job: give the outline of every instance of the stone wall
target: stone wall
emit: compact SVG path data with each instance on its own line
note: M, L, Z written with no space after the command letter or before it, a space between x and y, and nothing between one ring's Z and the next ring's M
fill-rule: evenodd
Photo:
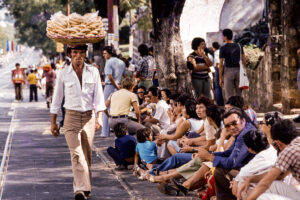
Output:
M267 46L265 50L265 55L256 70L249 69L247 70L250 83L249 91L245 92L244 95L250 105L260 111L268 111L276 109L272 104L281 103L281 110L284 113L290 113L291 109L300 107L300 96L298 92L296 76L297 76L297 70L299 67L299 63L296 57L296 51L300 46L300 17L299 12L300 8L300 4L295 0L288 1L284 0L275 0L269 2L268 9L269 7L269 25L270 35Z
M281 82L282 86L281 88L282 98L283 112L289 112L293 108L300 106L300 96L298 92L297 85L297 79L296 81L297 73L297 58L296 51L300 46L300 14L299 16L300 4L298 0L291 0L289 1L285 0L281 0L281 22L283 29L283 36L282 51L283 59L282 59L280 72L281 76Z
M249 105L257 111L264 112L275 109L273 107L273 97L272 74L272 70L269 66L271 65L271 61L272 59L270 51L271 51L269 45L265 50L265 55L260 62L260 63L256 69L247 69L247 73L249 80L249 90L245 91L244 92L243 94L246 101Z

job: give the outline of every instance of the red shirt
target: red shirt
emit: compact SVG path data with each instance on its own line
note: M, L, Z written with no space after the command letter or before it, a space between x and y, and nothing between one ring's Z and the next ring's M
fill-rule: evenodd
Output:
M22 69L14 69L16 70L12 70L12 77L13 83L25 83L25 79L24 72Z
M52 70L48 71L44 71L43 77L46 77L46 81L47 83L51 82L54 83L56 77L56 73Z

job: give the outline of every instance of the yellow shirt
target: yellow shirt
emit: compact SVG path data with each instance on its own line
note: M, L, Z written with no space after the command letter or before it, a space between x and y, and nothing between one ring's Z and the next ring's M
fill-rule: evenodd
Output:
M133 102L138 102L137 95L125 89L120 89L122 90L119 90L110 95L110 97L108 98L110 101L110 115L113 116L128 115Z
M34 73L30 73L27 78L31 86L32 85L36 85L37 83L37 77Z

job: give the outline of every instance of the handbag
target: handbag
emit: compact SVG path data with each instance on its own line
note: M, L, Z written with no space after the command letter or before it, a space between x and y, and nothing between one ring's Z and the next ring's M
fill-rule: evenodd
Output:
M240 67L239 82L239 87L241 90L245 90L249 88L249 80L247 76L247 74L242 62L242 50L240 45L239 44L240 50L240 63L239 61Z

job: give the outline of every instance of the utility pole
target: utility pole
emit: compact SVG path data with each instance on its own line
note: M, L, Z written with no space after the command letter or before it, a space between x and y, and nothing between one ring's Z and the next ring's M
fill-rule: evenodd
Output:
M67 3L67 16L71 15L70 14L70 0L68 0Z
M119 1L117 0L108 0L107 2L108 28L108 45L111 45L111 43L117 52L118 54L119 48L119 22L118 9L118 5Z

